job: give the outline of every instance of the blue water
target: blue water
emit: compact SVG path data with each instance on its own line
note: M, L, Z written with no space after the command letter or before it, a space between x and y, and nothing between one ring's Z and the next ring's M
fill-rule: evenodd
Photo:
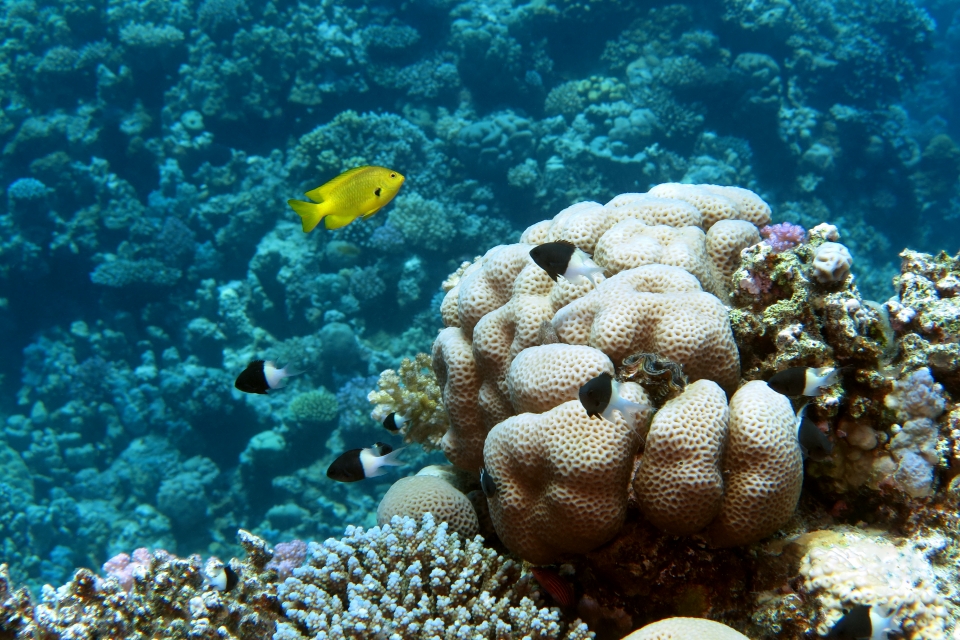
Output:
M955 0L767 3L733 1L668 5L613 0L554 3L419 1L410 3L115 0L89 3L4 1L0 15L0 182L7 196L0 199L0 555L18 585L63 584L77 566L97 567L114 554L144 546L182 553L236 555L235 532L244 527L273 541L338 535L346 523L373 525L377 502L396 474L349 486L328 481L324 469L339 452L386 438L366 398L380 371L429 346L439 325L439 284L457 266L578 200L597 200L671 181L740 185L758 191L773 207L775 221L834 222L853 253L859 287L866 298L888 299L902 248L955 251L960 244L960 3ZM383 212L339 231L304 234L286 202L352 166L387 165L408 177L400 195ZM306 371L281 392L258 398L234 391L233 379L254 357L278 360ZM291 399L322 386L337 398L337 415L318 424L297 422Z

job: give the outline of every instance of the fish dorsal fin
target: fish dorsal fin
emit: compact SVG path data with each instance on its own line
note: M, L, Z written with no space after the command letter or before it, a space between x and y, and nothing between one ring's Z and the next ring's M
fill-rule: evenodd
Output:
M359 174L373 168L369 165L362 166L347 170L318 187L303 194L313 201L319 203L324 200L323 194L336 189L345 181L353 179Z

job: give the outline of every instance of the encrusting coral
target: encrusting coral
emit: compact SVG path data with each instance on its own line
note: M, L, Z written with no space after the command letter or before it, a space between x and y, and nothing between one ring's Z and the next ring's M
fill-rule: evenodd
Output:
M871 605L893 616L896 626L901 627L906 637L928 640L944 640L951 637L949 629L951 615L949 600L956 597L958 571L956 563L937 561L936 557L947 550L949 542L940 535L922 536L915 540L903 540L876 530L844 528L834 531L815 531L805 535L796 543L805 551L800 562L801 590L813 597L819 612L817 633L825 634L848 609L855 605ZM937 574L945 571L942 580Z

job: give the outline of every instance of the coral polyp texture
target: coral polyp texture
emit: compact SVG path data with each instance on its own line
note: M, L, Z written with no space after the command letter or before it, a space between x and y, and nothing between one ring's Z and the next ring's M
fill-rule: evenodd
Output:
M803 479L803 468L795 431L795 418L788 400L759 381L750 382L740 388L727 405L723 390L713 381L701 380L687 386L683 394L667 402L654 417L633 486L642 512L649 521L664 531L676 535L687 535L701 531L709 525L705 535L716 546L737 546L757 541L779 529L794 514Z
M709 620L698 618L672 617L653 623L635 631L624 638L624 640L744 640L748 637L723 624Z
M524 559L537 564L550 564L562 559L565 555L586 552L607 541L618 531L626 515L627 487L633 467L633 454L640 442L633 420L620 417L613 424L599 417L588 417L578 400L571 400L541 414L525 413L504 420L488 434L483 452L486 470L496 487L495 493L488 498L491 516L498 535L505 544ZM645 402L645 394L637 384L623 393L632 401Z
M397 480L390 488L380 501L377 511L378 522L382 525L390 523L394 516L410 517L417 519L428 513L449 526L450 530L467 539L477 535L479 528L477 516L473 506L467 496L442 478L432 475L423 475L419 474Z

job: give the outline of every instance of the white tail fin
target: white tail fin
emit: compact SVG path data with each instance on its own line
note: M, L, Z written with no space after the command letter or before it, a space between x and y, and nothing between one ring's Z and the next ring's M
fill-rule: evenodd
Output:
M407 447L402 447L382 456L376 456L370 461L371 469L370 473L366 473L366 477L377 477L386 473L386 467L391 466L401 466L407 463L399 460L399 454Z

